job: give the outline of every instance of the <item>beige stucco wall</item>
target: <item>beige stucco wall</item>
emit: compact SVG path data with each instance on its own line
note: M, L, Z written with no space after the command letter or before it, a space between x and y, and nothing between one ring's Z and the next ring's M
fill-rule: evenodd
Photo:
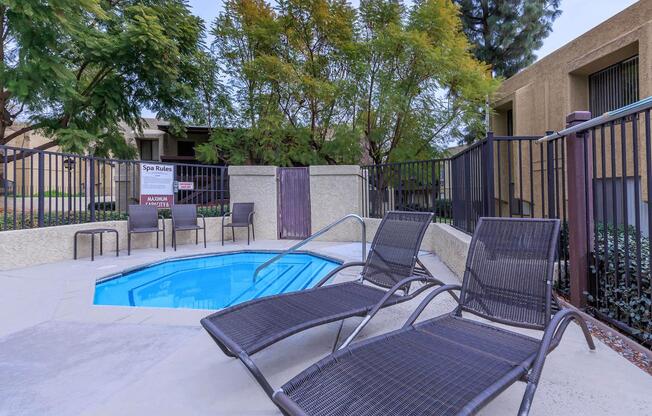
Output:
M277 214L277 167L273 166L230 166L228 170L229 180L230 202L253 202L255 211L254 220L256 239L278 239ZM246 238L246 229L237 229L236 238Z
M312 233L316 232L325 226L348 214L354 214L361 215L362 197L362 179L360 166L343 165L341 166L311 166L309 170L310 174L310 192ZM322 238L329 241L345 241L360 240L360 226L354 220L335 227Z
M120 242L121 255L126 255L127 243L127 221L107 221L94 223L67 225L0 232L0 246L2 250L0 257L0 270L5 270L55 262L73 258L74 232L94 228L110 228L118 230ZM221 217L206 218L206 234L208 243L213 243L221 241L220 236ZM156 247L156 235L152 234L132 234L132 249ZM78 258L90 257L90 236L79 235L78 240ZM111 234L104 234L104 256L110 256L115 255L115 237ZM186 231L177 233L178 245L195 243L195 232ZM167 250L171 251L171 220L166 220L166 242ZM96 255L99 255L99 237L96 237ZM203 241L201 230L199 240L201 245Z
M495 113L492 119L492 128L498 136L507 134L506 115L510 108L513 112L513 135L543 135L547 131L557 131L566 127L565 117L571 112L589 109L588 79L589 75L632 56L639 55L639 97L644 98L652 95L652 1L642 0L616 15L510 78L504 81L493 100ZM515 189L513 197L534 202L535 215L541 215L541 172L546 176L545 166L541 167L541 155L538 145L533 146L531 159L528 143L522 143L520 161L518 145L512 143L511 160L513 171L511 178ZM501 181L502 199L506 201L508 181L506 166L508 158L506 144L501 145L502 170L494 180ZM639 140L638 149L643 201L648 200L645 166L645 146L643 140ZM615 177L622 177L623 163L621 152L620 128L615 129ZM625 168L629 176L633 175L634 169L631 128L627 127L626 132L628 151L625 158ZM606 173L611 176L610 152L610 135L606 133ZM521 165L525 171L522 178L516 173ZM533 175L531 180L529 173L530 159L533 163ZM598 162L597 176L602 177L601 166ZM503 200L502 207L503 213L509 208ZM639 120L639 131L643 131L643 120ZM602 137L598 137L596 144L600 149Z

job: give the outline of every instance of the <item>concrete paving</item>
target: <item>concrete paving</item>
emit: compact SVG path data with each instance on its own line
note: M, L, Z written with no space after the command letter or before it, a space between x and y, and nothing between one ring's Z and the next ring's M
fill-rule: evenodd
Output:
M228 244L223 248L214 244L205 249L200 246L180 246L178 251L137 250L129 257L123 252L119 258L108 255L91 260L66 261L42 266L0 272L0 415L276 415L280 414L238 361L225 357L199 326L199 319L212 311L204 310L96 306L92 304L95 280L133 266L169 257L248 248L239 244ZM560 347L549 356L530 415L652 415L652 378L600 342L596 352L589 352L578 327L571 324ZM336 323L312 329L282 341L255 355L254 359L276 388L304 368L330 352L338 327ZM367 326L363 338L397 328L420 300L416 300L384 310ZM480 415L515 415L525 386L520 383L510 388L481 411ZM346 260L360 260L360 244L313 242L306 249ZM457 277L432 253L422 253L421 259L435 275L447 282L457 282ZM449 311L455 306L452 300L444 295L428 309L425 317ZM278 249L290 246L292 241L257 241L250 249ZM345 321L344 331L351 331L360 319Z

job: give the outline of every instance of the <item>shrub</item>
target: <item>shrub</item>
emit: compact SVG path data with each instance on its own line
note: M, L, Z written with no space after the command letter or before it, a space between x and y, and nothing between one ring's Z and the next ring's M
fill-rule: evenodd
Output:
M631 334L643 342L648 343L652 342L652 287L650 283L650 251L649 238L642 236L638 240L635 228L629 225L627 229L628 235L626 239L624 226L615 227L611 225L599 223L596 228L593 264L591 268L592 278L589 283L593 286L587 296L595 310L611 319L619 321L631 328ZM640 266L637 253L640 248ZM627 244L629 257L626 256L626 242Z

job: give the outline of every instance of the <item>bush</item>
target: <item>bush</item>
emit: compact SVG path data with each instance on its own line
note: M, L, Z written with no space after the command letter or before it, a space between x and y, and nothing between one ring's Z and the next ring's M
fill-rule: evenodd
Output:
M594 252L594 262L591 268L592 278L589 283L593 285L587 295L595 310L611 319L619 321L631 328L631 334L644 343L652 343L652 287L650 283L650 251L649 238L642 236L638 239L634 227L628 225L628 235L626 240L624 226L615 227L601 223L597 225ZM640 275L637 260L637 253L640 248ZM629 249L629 261L625 254L626 241Z

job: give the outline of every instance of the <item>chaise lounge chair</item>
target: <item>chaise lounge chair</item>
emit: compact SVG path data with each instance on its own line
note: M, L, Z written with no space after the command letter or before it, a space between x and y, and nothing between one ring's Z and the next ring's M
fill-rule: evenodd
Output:
M432 214L413 212L389 212L382 220L374 237L366 262L347 263L334 269L313 288L297 292L271 296L246 302L217 312L201 320L202 325L226 355L239 358L271 398L273 390L249 356L283 339L309 328L355 316L366 316L364 322L370 319L379 309L412 299L430 286L443 284L432 276L418 259L417 255L425 232L432 219ZM327 281L342 270L353 266L364 266L359 280L324 286ZM417 280L425 284L410 293L410 285Z
M595 347L582 317L572 310L564 309L552 314L553 301L552 288L554 257L559 230L559 220L544 220L484 218L479 221L471 243L462 285L446 285L433 290L416 309L401 329L350 345L344 344L338 351L305 370L274 393L273 400L286 415L472 415L519 379L527 384L518 414L523 416L528 414L547 354L557 347L569 322L574 319L580 325L590 349ZM452 313L416 323L416 319L438 294L461 290L457 308ZM463 312L497 323L543 331L542 340L462 316Z

